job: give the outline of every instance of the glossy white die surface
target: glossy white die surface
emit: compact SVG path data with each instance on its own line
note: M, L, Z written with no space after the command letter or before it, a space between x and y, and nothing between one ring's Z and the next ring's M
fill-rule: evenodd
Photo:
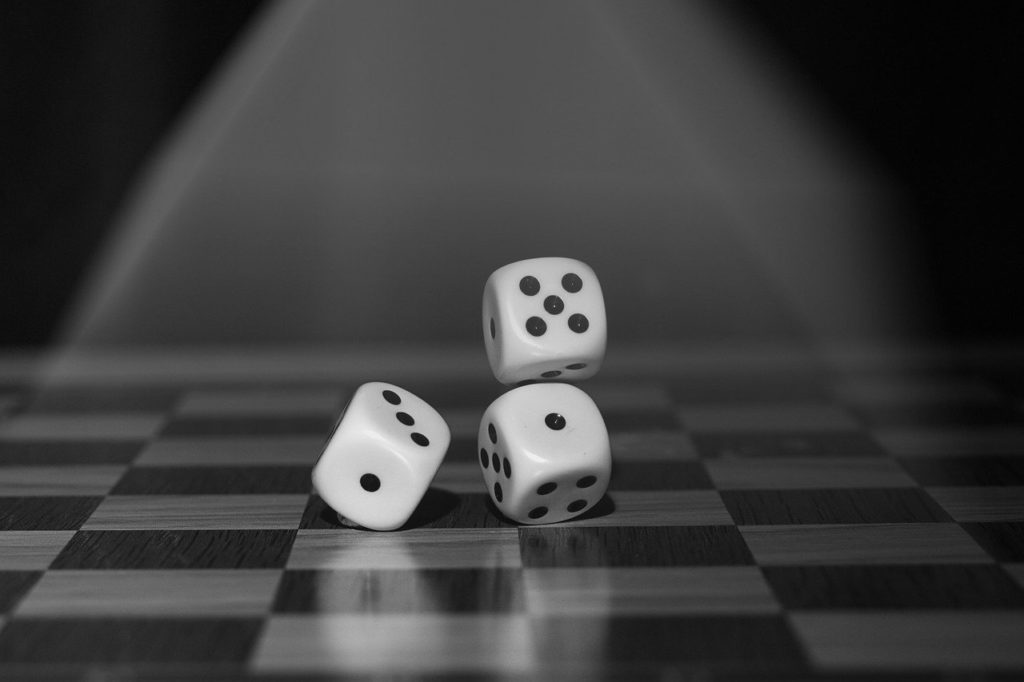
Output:
M592 509L603 496L607 488L612 464L608 432L598 407L585 392L569 384L550 383L529 385L511 390L494 401L484 413L478 433L478 456L485 483L494 505L507 517L523 524L553 523L566 520Z
M373 530L391 530L401 527L409 518L423 497L443 460L450 443L450 430L443 418L427 403L405 389L384 382L372 382L360 386L354 394L312 472L313 485L323 500L348 521Z
M591 268L579 260L557 257L547 257L524 260L509 264L493 272L485 284L483 299L483 333L490 366L496 378L504 384L514 384L528 380L578 381L593 376L601 366L606 348L607 325L604 301L599 281Z

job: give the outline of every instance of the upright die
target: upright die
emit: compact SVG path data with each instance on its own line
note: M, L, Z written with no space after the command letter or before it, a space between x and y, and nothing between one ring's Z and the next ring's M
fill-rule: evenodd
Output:
M553 383L529 385L511 390L494 401L484 413L478 433L479 459L487 489L495 505L506 517L524 524L554 523L574 517L594 507L606 491L611 471L611 457L608 433L598 408L586 393L568 384Z
M509 385L531 380L575 381L588 378L599 370L605 352L607 332L605 308L600 284L593 270L582 261L566 258L549 257L524 260L507 265L493 272L485 284L483 300L483 332L490 366L498 381Z
M348 521L373 530L392 530L400 527L408 520L426 492L446 453L450 442L450 430L441 416L426 402L409 392L394 385L379 382L361 385L356 391L312 471L313 485L323 500Z

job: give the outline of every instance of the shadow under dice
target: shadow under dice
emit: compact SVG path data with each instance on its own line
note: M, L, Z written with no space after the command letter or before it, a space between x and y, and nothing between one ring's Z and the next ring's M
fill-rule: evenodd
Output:
M607 488L611 470L611 457L608 433L598 408L586 393L568 384L553 383L529 385L511 390L494 401L483 414L478 436L479 460L486 486L494 504L506 517L524 524L552 523L567 520L592 508L603 496Z
M375 530L394 530L407 521L422 499L443 460L450 442L450 430L443 418L426 402L402 388L381 381L361 385L354 394L312 472L313 485L324 501L348 521Z
M500 268L491 274L484 287L483 308L483 332L490 366L496 378L504 384L543 380L578 381L594 375L600 367L606 347L607 326L604 302L600 284L593 270L583 262L569 258L547 257L519 261Z

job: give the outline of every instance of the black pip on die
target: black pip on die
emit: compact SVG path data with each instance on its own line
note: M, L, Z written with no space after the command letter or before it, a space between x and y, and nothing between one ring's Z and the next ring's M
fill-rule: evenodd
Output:
M444 458L450 442L450 430L443 418L424 400L397 386L379 381L361 385L353 396L312 471L313 486L324 501L348 522L376 530L394 530L405 524L423 497Z
M594 271L583 262L571 258L546 257L519 261L496 270L486 282L483 299L483 332L490 366L498 381L508 385L534 380L577 381L593 376L600 367L605 351L607 335L605 309L601 288Z
M490 496L500 512L512 520L526 524L553 523L569 519L590 509L604 496L611 473L611 454L607 429L597 406L586 393L568 383L531 384L511 390L494 401L484 413L478 435L479 461Z

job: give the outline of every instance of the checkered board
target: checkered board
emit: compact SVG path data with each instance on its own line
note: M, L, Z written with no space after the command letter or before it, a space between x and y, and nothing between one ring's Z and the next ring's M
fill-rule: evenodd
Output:
M317 374L303 355L226 372L214 361L181 373L164 359L149 373L142 363L38 380L9 373L0 383L0 677L265 677L281 679L382 675L423 678L699 679L901 677L1014 677L1024 675L1024 377L1020 363L857 360L838 364L678 355L611 369L582 386L600 405L611 435L615 469L607 497L584 517L559 525L519 527L498 516L485 495L474 442L481 413L503 389L484 373L444 376L445 366L397 376L392 365ZM396 382L434 404L453 429L448 457L408 527L391 534L345 528L310 489L310 471L347 398L359 382L373 379Z

